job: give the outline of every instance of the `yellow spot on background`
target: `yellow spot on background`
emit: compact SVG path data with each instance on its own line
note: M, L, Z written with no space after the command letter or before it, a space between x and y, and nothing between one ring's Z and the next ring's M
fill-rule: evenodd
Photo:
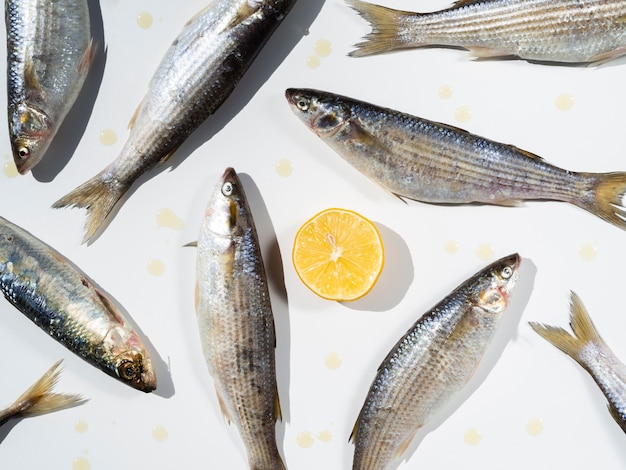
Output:
M310 68L314 69L319 67L321 63L319 56L313 55L312 55L307 58L307 66Z
M332 439L332 434L331 432L327 430L322 430L324 431L320 431L317 435L317 439L323 442L330 442Z
M19 173L15 164L13 161L11 161L4 164L4 174L9 178L13 178L18 177Z
M316 54L321 57L328 57L332 52L332 45L329 40L325 39L320 39L315 43L313 48Z
M136 16L136 21L139 27L143 29L147 29L151 27L153 23L153 18L151 14L147 12L141 12Z
M291 175L293 170L293 167L291 161L287 159L280 159L276 164L276 170L279 175L283 177L287 177Z
M72 470L90 470L91 466L89 460L85 457L79 457L75 458L72 464Z
M444 247L444 251L449 254L454 254L458 252L459 250L459 246L457 242L453 241L449 241L445 243Z
M456 110L455 115L455 117L458 122L463 122L461 123L468 122L471 118L471 110L466 106L461 106Z
M164 442L168 437L168 433L167 429L163 426L157 425L155 425L152 430L152 436L154 440L160 442Z
M494 247L487 243L483 243L478 246L478 247L476 251L477 256L482 260L486 261L492 259L495 253Z
M567 93L562 93L555 99L555 103L557 108L562 111L566 111L570 110L573 106L575 101L573 96Z
M176 215L171 209L167 208L162 208L157 212L156 219L158 227L166 227L175 230L179 231L183 229L184 225L183 220Z
M160 276L164 274L165 272L165 266L163 262L161 260L157 259L153 259L148 262L147 267L149 273L154 276Z
M543 431L544 427L543 422L541 418L533 418L527 423L526 427L526 431L530 436L534 436L535 437L540 435Z
M482 440L482 436L480 432L475 428L469 428L464 434L464 441L469 445L470 445L474 446L479 444Z
M77 433L86 433L88 430L88 424L85 420L80 420L75 422L74 427Z
M329 354L328 354L325 359L325 364L328 369L334 370L338 369L341 365L342 363L342 359L339 355L338 353L334 352Z
M310 448L313 446L314 442L314 437L310 432L306 431L299 433L297 437L297 442L300 447L305 448Z
M596 258L598 253L595 244L590 243L586 243L581 246L581 247L579 251L581 258L585 260L590 261Z
M453 91L452 87L448 85L442 85L439 89L438 93L440 98L446 100L452 97Z
M99 139L101 143L102 144L106 146L110 146L114 145L117 141L117 136L116 134L113 130L109 129L105 129L100 132Z

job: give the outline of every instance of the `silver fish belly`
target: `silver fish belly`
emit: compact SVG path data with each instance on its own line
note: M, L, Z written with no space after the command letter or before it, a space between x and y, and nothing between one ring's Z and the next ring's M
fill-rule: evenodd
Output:
M117 159L91 179L56 202L53 207L75 206L88 209L85 241L92 237L127 190L139 176L168 159L196 128L226 100L270 36L293 6L296 0L216 0L190 20L168 50L150 82L148 92L131 120L131 132Z
M371 24L372 30L350 55L360 56L400 49L428 46L458 47L470 50L477 57L516 56L528 60L557 63L600 63L626 54L626 0L515 0L459 1L451 8L430 13L417 13L394 10L359 0L346 0L349 5Z
M253 218L242 186L234 170L228 168L215 189L207 206L197 245L196 311L201 342L206 362L214 383L221 409L227 419L235 424L245 445L251 470L283 470L284 466L277 448L275 433L276 420L281 417L277 387L274 352L276 343L274 324L266 277Z
M523 200L549 200L566 202L580 207L621 228L626 230L626 209L622 203L626 189L626 172L600 173L573 172L554 166L538 156L514 146L489 140L453 126L431 121L343 96L323 91L307 89L287 89L286 96L293 112L318 136L354 167L395 195L423 202L450 204L476 203L506 205L517 205Z
M358 417L351 438L355 445L353 470L385 470L394 459L399 458L410 444L417 431L433 417L467 383L483 356L509 303L509 297L519 276L520 256L514 253L491 264L460 285L454 291L421 317L394 346L380 366Z
M27 317L43 330L71 351L109 375L140 391L149 392L156 388L156 379L149 354L139 337L108 297L94 286L87 276L51 247L16 225L0 217L0 289L6 298Z
M19 172L24 175L41 160L79 94L92 62L95 49L92 45L91 38L89 9L87 0L60 0L56 1L34 0L6 0L5 5L5 15L7 31L7 57L8 119L10 137L14 160Z
M596 329L579 297L572 291L570 306L570 324L573 331L573 335L561 328L542 324L530 321L530 326L542 337L576 361L590 374L608 400L610 414L623 431L626 432L626 365L621 362L602 338Z

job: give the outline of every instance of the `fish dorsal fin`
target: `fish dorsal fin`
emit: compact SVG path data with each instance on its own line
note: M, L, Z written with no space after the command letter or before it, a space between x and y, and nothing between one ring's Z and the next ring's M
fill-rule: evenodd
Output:
M83 76L87 75L95 59L97 49L97 45L93 41L93 37L89 42L87 47L84 52L80 63L78 67L78 73Z
M278 389L276 386L275 401L275 417L276 421L281 420L282 422L282 413L278 391Z
M544 160L543 158L533 153L523 149L521 149L515 146L509 146L513 149L523 155L531 159L539 162Z
M262 2L259 1L254 3L249 1L243 3L239 8L235 15L229 24L227 29L232 29L239 25L258 11L262 8Z
M218 399L219 406L224 418L227 422L229 424L231 423L232 419L232 418L222 394L217 386L215 388L217 397Z
M349 437L349 442L354 443L355 443L356 436L358 431L359 423L360 419L357 419L351 433Z
M484 3L484 0L456 0L458 1L454 2L452 8L459 8L475 4Z
M404 441L400 444L396 450L395 457L395 459L400 459L405 453L411 444L414 439L417 432L420 428L419 426L418 428L414 429Z

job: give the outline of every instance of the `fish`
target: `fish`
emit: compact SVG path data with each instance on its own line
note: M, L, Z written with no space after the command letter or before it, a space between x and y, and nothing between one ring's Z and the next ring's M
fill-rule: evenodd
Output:
M150 392L156 389L156 378L149 353L139 336L106 293L96 286L86 274L56 250L24 229L0 216L0 290L6 299L35 324L69 350L112 377L140 391Z
M468 50L477 58L517 57L532 62L559 64L600 64L622 56L626 53L626 0L592 0L583 2L576 0L459 0L450 8L432 12L412 12L392 9L359 0L346 0L347 4L368 22L373 30L348 55L358 57L411 48L432 47L460 48Z
M276 421L281 417L276 375L275 357L276 335L266 275L254 221L241 181L233 168L227 168L212 193L204 214L197 243L196 279L195 302L198 326L204 358L213 381L221 410L227 421L235 424L247 451L250 470L281 470L285 468L277 447L275 432Z
M155 167L164 164L195 129L220 107L229 96L269 38L295 3L295 0L215 0L189 20L167 51L150 82L147 93L131 119L129 136L117 158L96 175L54 203L53 208L76 207L87 209L87 214L83 243L88 242L99 229L126 192L139 177Z
M97 48L91 36L89 7L87 0L5 0L5 13L7 36L7 63L8 119L10 140L15 164L20 175L26 174L41 161L55 137L69 111L76 102L95 57Z
M43 375L9 406L3 410L0 410L0 427L12 419L18 419L37 416L80 405L87 400L78 394L57 393L52 391L59 378L61 373L60 365L63 360L59 360L52 365Z
M626 209L622 203L626 189L626 172L593 173L565 170L549 163L538 155L511 145L490 140L454 126L425 119L343 96L319 90L290 88L286 90L286 97L292 110L303 123L350 164L391 193L399 197L428 203L443 204L465 204L476 203L518 207L524 201L548 200L566 202L583 209L626 231Z
M571 291L570 304L570 325L572 329L571 333L562 328L535 322L529 322L532 329L551 344L572 358L589 373L607 399L609 413L624 432L626 432L626 365L618 358L599 334L579 296Z
M520 256L516 252L492 263L465 281L417 320L394 346L380 365L362 407L350 438L355 445L352 470L383 470L405 453L419 429L429 422L467 383L478 366L497 330L519 276Z

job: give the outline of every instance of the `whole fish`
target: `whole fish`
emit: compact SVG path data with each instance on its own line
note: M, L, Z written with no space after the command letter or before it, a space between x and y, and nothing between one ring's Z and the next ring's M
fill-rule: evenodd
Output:
M5 14L7 34L7 58L8 118L10 139L15 163L20 174L25 174L41 160L79 94L92 63L95 51L91 38L89 9L87 0L5 0Z
M514 253L491 264L463 283L419 319L395 345L380 366L356 422L351 438L355 445L353 470L382 470L406 451L418 430L443 408L455 394L463 388L477 367L494 335L519 275L520 256Z
M478 57L496 57L513 56L532 61L562 63L601 63L625 55L626 49L626 0L458 0L452 8L428 13L419 13L395 10L359 0L345 0L349 5L371 24L372 30L350 55L356 57L402 49L429 46L453 47L466 49Z
M624 432L626 432L626 365L621 362L601 337L590 318L588 313L578 296L572 291L570 305L570 325L573 331L573 335L559 327L550 326L530 321L530 326L542 337L576 361L589 373L608 400L608 408L611 415Z
M489 140L453 126L431 121L328 92L306 89L287 89L286 96L294 113L315 133L347 161L360 171L397 196L429 203L460 204L479 203L512 206L527 200L550 200L567 202L584 209L621 228L626 230L626 211L622 199L626 191L626 172L594 173L568 171L550 164L538 156L513 146Z
M23 229L0 217L0 288L6 299L38 326L74 353L111 376L138 390L149 392L156 388L156 380L149 354L139 337L110 299L93 284L86 275L54 249Z
M59 367L62 361L59 360L41 377L8 407L4 410L0 410L0 427L11 419L17 419L36 416L79 405L85 402L82 396L74 394L64 394L56 393L52 391L60 376L61 371Z
M250 470L283 470L284 466L276 445L275 424L281 415L277 387L275 364L275 349L276 341L273 317L265 272L253 218L241 183L234 169L228 167L214 190L206 209L197 244L197 260L196 311L202 348L209 371L213 379L222 412L228 421L236 425L247 450Z
M138 108L130 123L131 132L117 159L95 176L56 202L53 207L73 206L86 208L88 213L84 241L92 237L128 189L141 175L169 158L195 129L225 101L268 39L294 4L296 0L215 0L186 24L183 30L171 45L151 80L147 94Z

